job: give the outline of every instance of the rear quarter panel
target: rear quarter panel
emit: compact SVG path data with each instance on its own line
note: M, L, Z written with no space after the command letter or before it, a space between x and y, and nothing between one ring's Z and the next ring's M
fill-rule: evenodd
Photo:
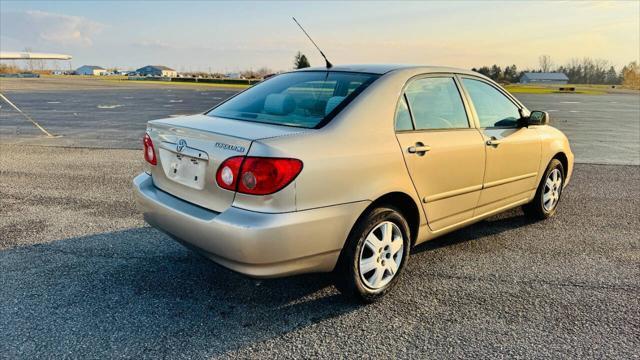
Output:
M295 157L303 161L304 165L302 172L290 186L295 186L296 210L304 210L366 200L373 201L381 196L391 192L403 192L412 197L420 209L419 202L394 131L394 120L396 104L406 79L404 76L392 76L388 74L381 77L361 94L335 118L323 128L291 136L283 136L255 141L250 151L250 155ZM420 214L424 223L424 214Z

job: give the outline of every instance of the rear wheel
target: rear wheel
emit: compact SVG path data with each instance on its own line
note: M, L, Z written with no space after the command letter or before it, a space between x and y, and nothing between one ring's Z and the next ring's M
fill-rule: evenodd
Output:
M561 162L554 158L549 164L541 181L537 189L534 199L529 203L523 206L523 210L525 214L535 219L545 219L554 215L561 196L564 182L564 169Z
M336 285L343 294L355 297L364 302L373 302L388 292L398 280L400 274L409 257L410 239L409 226L400 212L391 207L379 207L373 209L360 219L352 231L346 243L335 271Z

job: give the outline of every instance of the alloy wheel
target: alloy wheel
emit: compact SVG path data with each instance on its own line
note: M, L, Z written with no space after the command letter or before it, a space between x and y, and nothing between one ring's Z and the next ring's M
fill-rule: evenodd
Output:
M562 173L558 168L554 168L549 174L546 180L542 198L544 210L548 212L554 209L557 204L559 200L561 191L562 183Z
M404 247L404 240L403 235L399 227L394 223L390 221L386 221L377 225L367 236L360 252L359 261L359 270L360 276L365 285L374 290L382 288L390 282L395 276L400 268L403 259Z

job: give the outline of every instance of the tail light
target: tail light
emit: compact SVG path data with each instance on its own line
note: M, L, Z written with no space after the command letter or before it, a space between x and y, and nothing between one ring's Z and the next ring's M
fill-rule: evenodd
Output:
M288 158L250 157L244 157L240 156L230 158L223 162L218 169L216 176L216 180L219 186L225 189L247 194L258 195L266 195L274 193L285 187L293 181L302 170L303 164L301 160Z
M153 143L148 133L145 133L144 140L143 138L144 150L144 156L146 161L152 165L157 165L157 160Z

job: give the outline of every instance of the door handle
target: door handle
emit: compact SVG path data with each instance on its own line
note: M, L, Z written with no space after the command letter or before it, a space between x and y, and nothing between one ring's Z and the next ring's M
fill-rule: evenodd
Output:
M408 152L412 154L416 154L420 156L424 155L427 152L431 150L431 147L423 144L419 142L414 146L410 146L407 150Z
M486 141L486 145L489 146L497 146L501 144L502 142L502 140L499 140L494 137L491 137L491 139Z

